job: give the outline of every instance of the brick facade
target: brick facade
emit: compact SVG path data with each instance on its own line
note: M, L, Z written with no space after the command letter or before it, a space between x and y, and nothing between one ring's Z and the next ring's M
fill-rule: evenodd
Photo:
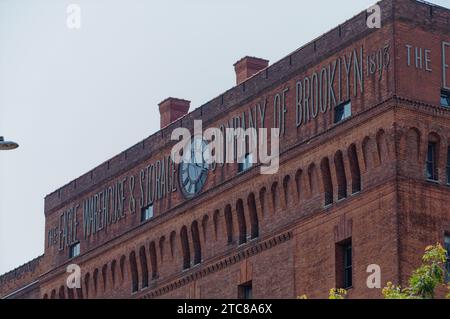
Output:
M381 266L383 284L388 281L404 284L412 269L418 266L425 245L443 241L445 233L450 231L450 191L446 178L447 150L450 145L450 110L440 106L440 93L445 75L450 80L450 70L444 75L443 54L450 62L450 49L443 51L442 42L450 42L450 10L411 0L385 0L379 3L382 9L382 29L367 29L365 12L361 13L214 99L46 197L45 202L46 233L45 254L34 261L0 277L0 296L25 298L238 298L238 286L251 282L253 298L295 298L306 293L310 298L324 298L337 283L342 267L337 262L339 244L352 239L352 287L349 291L349 298L380 298L381 290L366 288L367 266L375 263ZM173 129L182 126L193 130L193 120L202 119L204 127L249 126L250 117L257 127L279 127L281 131L280 168L276 175L261 175L258 164L244 173L238 173L237 164L219 165L209 172L206 183L200 194L192 199L185 199L178 184L177 169L167 159L174 142L169 140ZM164 187L156 190L153 218L142 223L140 213L147 203L150 168L164 179ZM429 182L425 177L427 146L429 140L436 141L438 148L438 182ZM100 208L102 200L109 203L109 215L100 215L88 232L83 213L89 200ZM82 272L81 289L73 291L65 286L67 264L79 264ZM351 100L352 117L335 124L334 106ZM74 218L76 233L66 232L61 236L60 222ZM69 260L69 245L76 241L80 241L81 255ZM415 55L408 58L408 46L422 55L416 67ZM101 221L102 216L109 216L109 222Z

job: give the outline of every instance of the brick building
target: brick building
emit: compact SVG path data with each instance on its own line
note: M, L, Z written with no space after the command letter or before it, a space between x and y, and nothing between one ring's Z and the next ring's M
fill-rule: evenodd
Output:
M380 265L382 284L388 281L404 284L413 268L418 267L424 247L435 242L450 243L450 155L450 10L430 4L411 0L385 0L381 2L382 28L369 29L366 24L368 13L363 12L269 66L266 60L246 56L235 64L237 86L189 113L189 101L169 97L160 104L161 130L45 197L46 238L44 255L0 277L0 296L11 298L292 298L306 293L310 298L325 298L332 287L347 287L351 298L379 298L380 289L369 289L366 284L368 265ZM171 132L178 127L193 129L193 120L202 119L204 127L280 127L280 169L276 175L260 175L259 165L218 164L207 172L205 182L191 193L181 190L179 166L170 160L170 151L175 142L170 140ZM81 266L81 289L67 289L66 269L71 263Z

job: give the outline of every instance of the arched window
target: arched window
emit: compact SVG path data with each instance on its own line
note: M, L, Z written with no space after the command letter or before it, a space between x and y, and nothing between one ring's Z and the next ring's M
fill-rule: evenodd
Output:
M142 286L140 287L144 288L148 287L148 271L147 258L145 248L144 246L141 246L139 250L139 256L141 269L142 275L141 280L142 278Z
M265 206L265 201L266 189L267 188L263 187L260 189L259 196L261 209L261 213L263 217L264 216L266 207Z
M225 219L227 234L227 238L228 244L231 244L233 241L233 231L232 214L232 210L230 205L228 204L225 208L225 213L224 211Z
M65 291L64 286L60 286L59 291L59 295L58 293L59 299L65 299Z
M171 257L174 258L175 254L175 246L176 232L174 231L172 231L170 235L169 242L170 240L170 247L171 253Z
M295 180L296 188L297 198L300 199L301 191L301 186L302 170L300 169L296 171Z
M129 256L130 269L131 277L132 291L133 293L138 291L139 287L138 282L138 272L137 265L136 256L134 251L132 251Z
M106 291L107 285L107 264L105 264L102 268L102 273L103 291Z
M364 161L366 169L367 170L368 170L377 166L379 162L378 157L377 151L375 149L374 141L370 137L366 136L363 141L362 144L363 153L364 157Z
M339 151L341 150L337 151L334 157L334 160L336 173L338 185L338 200L342 199L347 197L347 180L345 172L345 168L343 159L343 155L341 151Z
M77 295L77 299L84 299L83 296L83 294L82 287L76 289Z
M357 152L355 144L351 144L348 149L348 156L350 165L350 169L352 182L352 194L354 194L361 191L361 180L360 169Z
M122 255L120 261L120 269L121 283L122 285L125 279L126 269L125 270L126 256L124 255Z
M438 170L439 166L440 146L440 136L435 133L431 133L428 137L428 144L426 158L426 176L428 180L433 181L438 181L439 179Z
M243 244L246 243L247 239L246 221L245 218L244 208L242 199L239 199L236 204L237 219L239 228L239 244Z
M190 251L188 237L187 230L186 226L183 226L180 233L181 244L183 257L183 269L187 269L190 268Z
M67 287L67 293L68 299L72 299L76 298L74 296L74 289L76 288L71 288Z
M271 193L272 197L273 209L274 211L271 213L275 213L276 209L280 206L278 205L279 203L278 186L278 182L274 182L271 187Z
M449 146L447 148L447 154L446 171L446 181L447 185L450 185L450 143L449 141Z
M84 282L85 286L85 290L86 298L89 298L90 292L90 274L89 272L85 275Z
M117 263L115 259L111 262L111 280L113 288L115 287L116 279L116 271Z
M56 299L56 291L54 288L51 292L51 296L50 299Z
M382 129L380 129L377 134L376 137L377 146L379 163L384 163L389 156L389 153L388 140L387 140L385 131Z
M161 263L164 261L165 247L166 243L165 236L162 236L159 241L159 247Z
M194 251L194 265L200 264L202 260L201 251L201 245L199 232L198 225L197 221L194 221L191 226L191 230L193 243Z
M259 226L257 210L256 205L255 195L251 192L248 197L247 202L249 211L251 230L251 238L253 239L258 237L259 235Z
M93 273L93 281L94 289L94 293L97 297L98 289L98 274L99 272L97 268L96 268Z
M157 258L156 245L154 241L153 240L150 244L149 249L150 255L150 259L152 270L152 279L154 279L156 278L158 274L157 263Z
M328 158L323 158L321 162L321 169L323 184L324 190L324 194L325 206L331 205L333 202L333 189L330 169L329 162Z

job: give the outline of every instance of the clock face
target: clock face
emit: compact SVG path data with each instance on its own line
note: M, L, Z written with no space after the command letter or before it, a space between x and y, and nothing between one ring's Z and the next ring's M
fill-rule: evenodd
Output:
M209 165L205 158L208 152L205 152L208 146L202 138L194 138L191 144L190 153L184 155L183 160L179 165L179 179L181 190L186 198L192 198L200 193L206 181L208 175Z

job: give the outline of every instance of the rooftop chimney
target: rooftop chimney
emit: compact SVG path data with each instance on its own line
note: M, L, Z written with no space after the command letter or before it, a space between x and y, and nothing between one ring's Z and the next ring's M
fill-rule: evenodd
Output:
M268 67L269 61L264 59L253 57L246 56L234 64L236 75L236 80L237 86L255 74L264 69Z
M190 106L190 101L170 97L159 103L160 117L160 122L161 128L163 128L187 114L189 110Z

